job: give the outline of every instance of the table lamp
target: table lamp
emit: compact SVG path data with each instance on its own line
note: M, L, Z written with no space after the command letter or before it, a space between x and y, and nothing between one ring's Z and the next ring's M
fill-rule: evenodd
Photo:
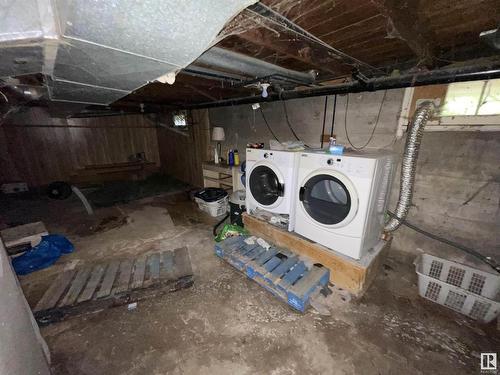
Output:
M221 149L221 145L220 141L224 141L225 139L225 135L224 128L220 127L213 127L212 132L212 139L213 141L217 141L217 144L215 150L215 155L214 160L216 164L219 164L221 154L222 150Z

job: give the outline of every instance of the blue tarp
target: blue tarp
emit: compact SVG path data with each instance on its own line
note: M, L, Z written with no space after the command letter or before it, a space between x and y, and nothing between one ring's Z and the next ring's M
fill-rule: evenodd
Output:
M46 268L50 266L56 262L62 254L70 253L74 251L74 246L68 239L63 236L55 234L43 236L41 242L36 246L31 248L22 255L13 259L12 264L15 271L18 275L23 275L28 274L34 271Z

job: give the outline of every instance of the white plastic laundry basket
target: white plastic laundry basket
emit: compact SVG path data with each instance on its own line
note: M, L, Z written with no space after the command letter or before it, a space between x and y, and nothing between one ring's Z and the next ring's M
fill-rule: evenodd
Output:
M468 266L436 257L428 254L422 254L415 260L416 270L418 277L419 294L427 299L459 312L481 322L488 323L500 314L500 276L490 273L478 270Z
M221 216L227 213L229 208L228 196L226 196L214 202L207 202L200 198L196 197L195 196L195 200L201 210L208 213L213 217Z

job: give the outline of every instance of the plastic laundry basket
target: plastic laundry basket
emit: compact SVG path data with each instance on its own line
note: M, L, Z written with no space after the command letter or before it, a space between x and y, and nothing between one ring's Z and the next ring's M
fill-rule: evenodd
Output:
M224 190L220 188L205 188L195 194L195 201L198 205L201 210L206 212L213 217L221 216L227 213L229 209L228 198L228 193Z
M500 276L490 273L478 270L468 266L436 257L426 254L422 254L415 260L416 270L418 277L419 294L427 299L459 312L481 322L488 323L500 314Z

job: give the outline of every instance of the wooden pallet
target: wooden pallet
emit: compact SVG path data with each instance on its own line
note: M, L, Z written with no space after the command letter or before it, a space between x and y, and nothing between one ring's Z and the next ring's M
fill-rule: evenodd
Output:
M184 247L171 251L167 251L140 256L134 259L114 260L108 263L95 265L66 271L60 274L54 281L34 308L34 316L40 324L46 324L63 319L67 316L93 312L106 308L130 303L149 298L193 285L192 270L188 249Z
M353 259L309 240L295 233L276 227L265 221L244 213L243 218L245 228L252 234L280 247L292 250L294 253L305 256L321 264L330 269L330 282L358 297L362 295L368 288L371 284L380 270L392 241L392 237L389 236L387 240L382 240L362 258L358 260Z
M246 244L244 235L229 238L215 245L215 251L217 255L239 270L243 272L250 278L298 311L304 312L310 304L310 299L314 293L327 285L331 273L328 269L319 265L307 266L298 256L287 250L271 247L267 250L256 244Z

